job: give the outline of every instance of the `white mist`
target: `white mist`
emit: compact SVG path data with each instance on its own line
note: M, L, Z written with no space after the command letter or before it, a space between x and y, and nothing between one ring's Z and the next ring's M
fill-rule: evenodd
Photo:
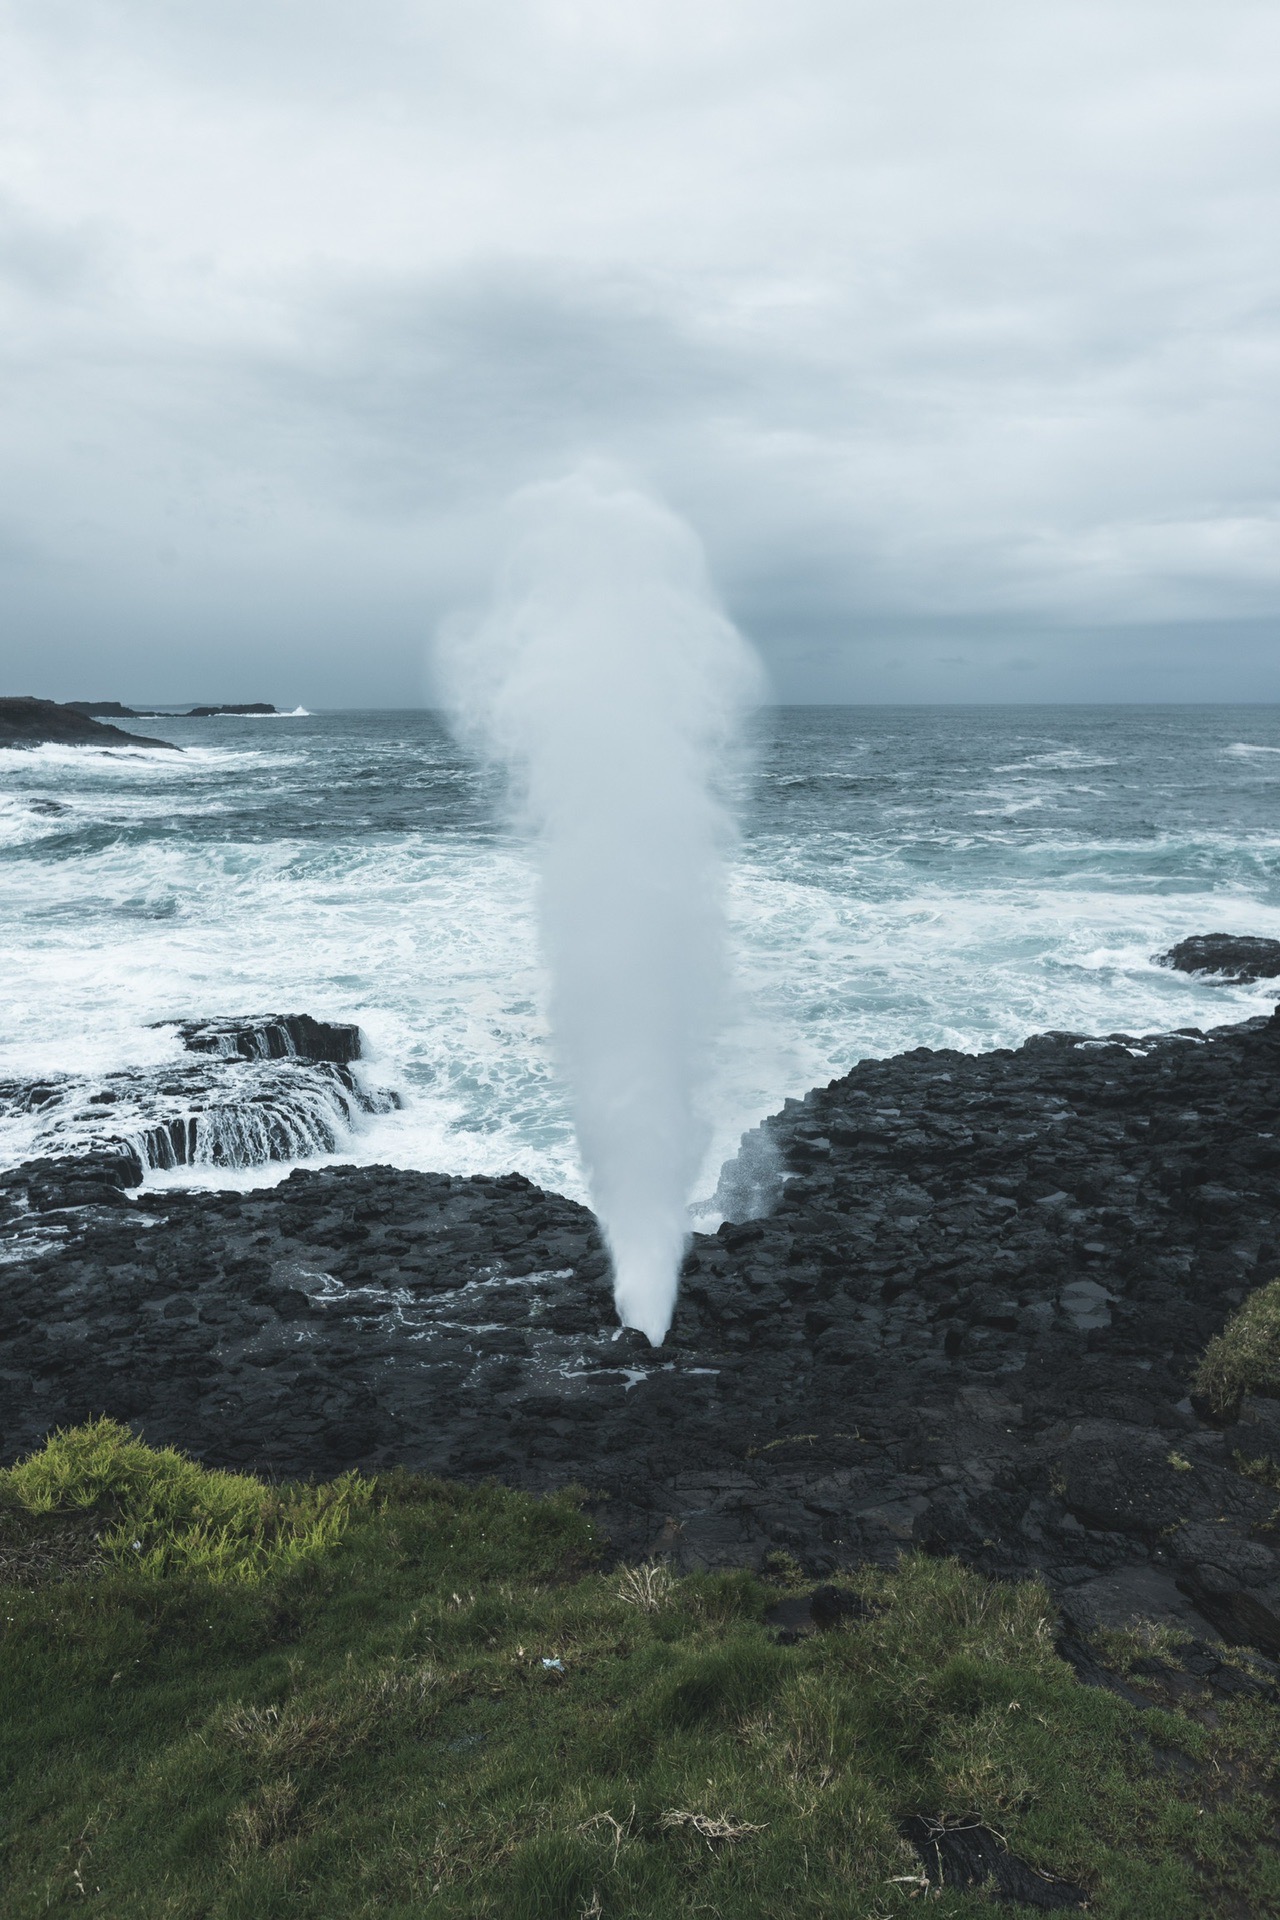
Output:
M512 771L526 803L539 850L541 935L552 982L550 1014L556 1049L570 1087L578 1141L591 1196L612 1254L618 1318L660 1344L674 1310L690 1192L710 1140L698 1103L722 1009L725 969L724 862L731 831L724 795L743 712L760 694L760 671L753 652L718 604L697 535L661 503L608 473L591 470L516 494L509 508L509 542L485 613L445 623L439 649L443 676L463 726Z

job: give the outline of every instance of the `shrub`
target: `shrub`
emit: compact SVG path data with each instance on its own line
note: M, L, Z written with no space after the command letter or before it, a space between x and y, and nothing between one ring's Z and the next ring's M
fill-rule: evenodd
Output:
M121 1423L104 1417L53 1435L41 1449L0 1474L0 1497L32 1514L101 1509L105 1522L97 1538L110 1559L156 1573L192 1570L218 1581L251 1581L322 1552L341 1538L354 1514L370 1504L374 1484L350 1473L326 1485L271 1487L252 1477L204 1467L172 1448L150 1448Z
M1247 1392L1280 1397L1280 1279L1276 1279L1253 1293L1227 1322L1222 1332L1209 1343L1194 1380L1194 1388L1220 1414L1231 1414Z

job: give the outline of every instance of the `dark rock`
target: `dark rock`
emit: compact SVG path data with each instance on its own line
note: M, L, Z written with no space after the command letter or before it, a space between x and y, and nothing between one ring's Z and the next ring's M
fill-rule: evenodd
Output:
M855 1593L824 1584L808 1594L789 1594L768 1608L764 1616L765 1622L777 1630L775 1636L779 1644L792 1645L815 1632L832 1630L845 1624L873 1617L883 1609L876 1603L866 1601Z
M137 1156L122 1149L91 1152L84 1155L29 1163L22 1169L30 1209L43 1213L90 1204L123 1205L123 1190L138 1185L142 1177L142 1168Z
M72 710L91 717L132 718L141 717L137 711L116 701L86 702L80 700L64 703Z
M794 1645L817 1630L811 1611L811 1594L797 1595L791 1594L770 1606L764 1614L765 1624L774 1628L776 1642L781 1645Z
M1073 1435L1062 1456L1062 1497L1068 1510L1088 1527L1153 1538L1184 1517L1189 1492L1184 1475L1169 1463L1169 1448L1161 1436L1126 1429L1113 1422L1091 1422Z
M396 1091L364 1082L347 1062L359 1058L360 1038L357 1027L320 1023L299 1015L255 1022L207 1022L183 1030L195 1059L157 1071L127 1070L106 1076L105 1085L68 1077L52 1083L0 1083L0 1112L40 1114L37 1142L51 1154L104 1150L131 1155L146 1168L166 1169L199 1163L237 1168L336 1152L362 1116L391 1112L401 1104Z
M1231 1644L1255 1647L1273 1658L1280 1658L1280 1582L1273 1581L1266 1588L1252 1589L1235 1587L1211 1564L1193 1567L1184 1578L1185 1589L1199 1610Z
M1145 1710L1153 1704L1104 1662L1092 1640L1091 1633L1068 1613L1064 1612L1061 1627L1055 1639L1055 1651L1073 1670L1081 1684L1101 1688L1114 1692L1129 1704Z
M864 1619L879 1610L854 1593L828 1585L816 1588L810 1599L810 1613L816 1627L821 1631L827 1631L849 1621Z
M1218 975L1228 984L1245 984L1280 976L1280 940L1220 934L1208 934L1185 939L1163 954L1155 957L1159 964L1184 972Z
M131 734L92 718L81 708L28 697L0 697L0 748L29 748L44 744L91 745L102 747L137 745L179 751L169 742Z
M1135 1622L1201 1636L1210 1631L1205 1618L1177 1582L1173 1570L1157 1547L1151 1564L1136 1564L1129 1557L1108 1571L1081 1570L1082 1577L1068 1585L1066 1603L1076 1629L1085 1635L1132 1626Z
M664 1556L680 1567L752 1563L785 1549L816 1581L923 1546L997 1576L1039 1575L1080 1617L1081 1631L1137 1617L1270 1649L1280 1607L1270 1536L1276 1493L1233 1462L1264 1453L1198 1418L1187 1392L1205 1343L1279 1263L1280 1156L1274 1156L1280 1021L1259 1019L1202 1036L1093 1041L1061 1034L979 1057L926 1051L863 1064L765 1124L780 1195L773 1211L693 1239L676 1320L662 1349L616 1331L603 1246L588 1212L515 1176L465 1180L378 1168L299 1169L277 1188L242 1193L143 1191L131 1200L138 1160L47 1159L0 1177L0 1458L36 1447L50 1427L106 1410L216 1463L290 1475L403 1464L465 1478L490 1474L532 1488L585 1483L619 1554ZM248 1109L258 1076L353 1075L352 1064L299 1054L330 1043L290 1024L291 1056L245 1057L238 1036L286 1028L287 1017L202 1026L236 1053L194 1056L173 1075L222 1073ZM1 1091L54 1129L65 1089L48 1081ZM90 1111L123 1138L128 1087ZM1264 1427L1266 1404L1245 1403L1237 1428Z
M319 1021L304 1013L236 1019L232 1018L178 1023L178 1028L187 1051L254 1060L293 1058L309 1061L347 1064L361 1057L361 1038L359 1026Z
M192 707L184 717L195 718L244 715L273 715L278 711L272 704L258 702L256 703L237 703Z
M1245 1395L1236 1412L1235 1423L1224 1431L1224 1440L1231 1454L1245 1461L1280 1470L1280 1399Z
M989 1890L997 1900L1013 1902L1039 1910L1080 1910L1088 1903L1084 1888L1043 1873L1011 1853L999 1835L976 1819L944 1821L914 1815L903 1822L900 1830L920 1857L932 1888L947 1888L962 1892L974 1889Z
M1280 1557L1264 1544L1219 1523L1205 1521L1180 1528L1173 1541L1179 1572L1179 1585L1227 1642L1253 1647L1272 1657L1280 1657Z
M1152 1655L1133 1662L1130 1671L1137 1677L1161 1681L1176 1700L1197 1689L1208 1691L1221 1699L1252 1698L1274 1703L1280 1700L1279 1669L1271 1662L1252 1656L1249 1667L1224 1658L1212 1647L1199 1640L1193 1639L1172 1645L1169 1661ZM1156 1703L1141 1701L1145 1706Z

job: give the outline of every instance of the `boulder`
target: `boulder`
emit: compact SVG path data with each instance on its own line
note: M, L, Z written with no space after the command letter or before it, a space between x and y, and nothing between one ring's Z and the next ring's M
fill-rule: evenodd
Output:
M1259 980L1280 977L1280 940L1215 933L1189 937L1155 958L1157 963L1179 971L1219 976L1225 984L1248 984Z

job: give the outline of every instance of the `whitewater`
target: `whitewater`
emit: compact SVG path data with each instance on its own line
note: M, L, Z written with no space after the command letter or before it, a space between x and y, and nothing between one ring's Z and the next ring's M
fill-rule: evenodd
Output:
M356 1069L369 1101L345 1101L330 1159L465 1173L513 1170L575 1197L585 1193L566 1090L551 1046L537 934L534 859L499 777L470 756L431 711L300 713L269 729L253 719L172 720L159 727L184 753L61 748L0 752L0 1083L74 1076L88 1104L105 1074L178 1072L184 1055L175 1021L296 1011L361 1026L367 1047ZM689 1199L705 1202L743 1129L863 1058L923 1046L989 1050L1047 1028L1106 1033L1209 1026L1270 1011L1276 986L1227 987L1160 969L1151 957L1189 934L1218 931L1280 937L1280 708L781 708L761 712L739 808L742 830L729 875L730 998L704 1092L710 1144ZM41 1112L0 1100L0 1167L41 1150ZM152 1170L150 1182L253 1184L282 1178L289 1163Z

